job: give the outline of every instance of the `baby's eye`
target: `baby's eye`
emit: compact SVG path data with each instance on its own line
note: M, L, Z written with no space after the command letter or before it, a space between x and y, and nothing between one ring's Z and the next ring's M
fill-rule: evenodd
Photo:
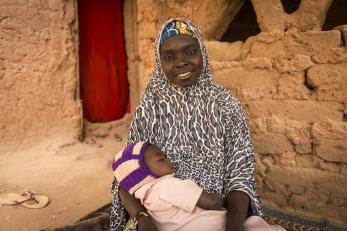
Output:
M196 49L187 49L185 52L186 55L194 55L196 53Z

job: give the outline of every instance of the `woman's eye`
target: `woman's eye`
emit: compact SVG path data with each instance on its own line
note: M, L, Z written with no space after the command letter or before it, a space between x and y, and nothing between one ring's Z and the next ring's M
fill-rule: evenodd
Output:
M194 55L196 52L196 50L194 49L189 49L185 51L186 55Z
M166 61L172 61L176 58L172 55L165 55L164 58Z

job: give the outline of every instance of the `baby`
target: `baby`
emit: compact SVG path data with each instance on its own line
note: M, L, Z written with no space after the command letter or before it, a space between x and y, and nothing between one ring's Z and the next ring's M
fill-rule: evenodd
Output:
M157 147L147 142L139 142L127 146L115 156L112 166L115 177L120 186L141 201L159 231L171 231L175 230L186 231L192 231L196 230L203 231L224 231L226 224L226 209L223 207L224 203L223 199L215 195L205 191L190 179L182 180L174 177L175 173L174 165L167 159L162 151ZM265 231L286 230L281 227L267 224L265 220L258 216L250 216L244 223L244 230L249 231ZM146 215L146 213L140 212Z
M183 180L174 177L175 171L174 165L168 160L160 149L148 142L139 142L128 146L117 154L112 165L116 179L122 188L126 189L129 193L135 195L141 202L147 210L159 231L181 230L224 231L226 222L226 211L223 207L223 199L205 191L195 183L189 179Z

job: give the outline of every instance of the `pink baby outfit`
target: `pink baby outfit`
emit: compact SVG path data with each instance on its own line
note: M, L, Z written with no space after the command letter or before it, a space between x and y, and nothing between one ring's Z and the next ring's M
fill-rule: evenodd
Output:
M192 231L196 230L203 231L224 231L226 222L226 210L205 210L195 206L203 190L197 184L190 180L181 180L171 175L167 175L148 183L137 190L134 194L136 198L140 199L142 203L147 209L159 231L171 231L175 230L184 231Z
M226 223L226 210L206 210L195 206L197 203L203 190L197 184L190 180L182 180L177 178L172 175L166 175L144 185L134 192L135 197L141 200L141 203L145 206L159 231L193 231L197 230L202 231L224 231ZM259 216L252 216L247 218L244 224L244 231L284 231L283 227L270 225Z

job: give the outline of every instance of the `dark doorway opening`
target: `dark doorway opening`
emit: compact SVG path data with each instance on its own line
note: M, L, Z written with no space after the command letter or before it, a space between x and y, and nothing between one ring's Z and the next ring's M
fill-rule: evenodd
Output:
M256 15L251 2L250 0L246 0L245 2L238 13L233 20L229 25L221 40L222 42L226 42L245 41L248 37L253 36L261 32L256 17Z
M293 13L299 8L301 1L302 0L281 0L284 11L288 14L292 14Z
M322 30L326 31L327 30L331 30L335 27L341 25L347 25L347 1L345 0L334 0L327 13L326 19L324 24L322 28Z
M83 107L84 118L91 122L106 122L122 118L126 112L130 111L129 96L129 85L127 77L127 60L124 41L123 18L123 0L105 0L101 1L97 0L78 0L79 35L80 45L79 50L80 72L80 90Z

